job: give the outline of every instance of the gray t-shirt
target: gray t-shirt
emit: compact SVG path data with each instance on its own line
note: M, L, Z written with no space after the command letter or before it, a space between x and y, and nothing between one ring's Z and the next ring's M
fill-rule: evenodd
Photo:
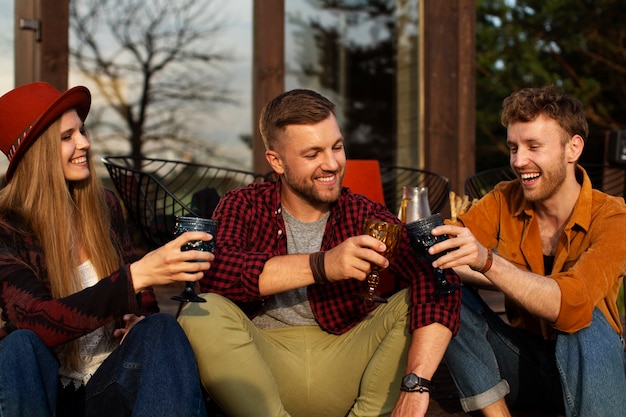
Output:
M274 295L267 301L262 312L253 319L253 324L262 329L269 329L292 326L317 325L308 300L306 286ZM328 212L319 220L311 223L301 222L290 214L283 207L282 211L286 229L288 254L313 253L319 251L329 214Z

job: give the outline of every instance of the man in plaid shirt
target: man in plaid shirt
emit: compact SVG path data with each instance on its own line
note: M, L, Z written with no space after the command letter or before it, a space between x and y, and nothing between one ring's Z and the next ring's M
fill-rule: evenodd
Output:
M386 246L371 236L360 234L365 217L397 223L398 218L381 205L341 187L346 167L345 144L334 114L334 104L311 90L294 90L280 95L267 104L259 121L269 163L279 178L276 182L255 183L224 195L213 216L219 222L213 263L200 284L206 303L190 303L178 318L194 347L204 387L228 416L425 416L430 398L430 381L459 325L460 290L444 296L434 296L433 267L415 257L405 232L396 256L389 262L382 254ZM388 303L378 305L356 297L367 290L366 277L373 264L386 269L387 279L399 279L405 288L391 296ZM460 280L450 271L447 278L455 284Z

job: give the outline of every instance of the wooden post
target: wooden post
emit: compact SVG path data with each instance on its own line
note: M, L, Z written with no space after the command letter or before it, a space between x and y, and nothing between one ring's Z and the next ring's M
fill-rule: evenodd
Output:
M424 157L425 168L447 176L452 182L453 189L462 194L465 178L474 172L475 162L475 20L475 0L465 0L444 1L436 0L422 0L420 4L421 34L421 80L422 102L421 139L424 145Z
M44 81L51 84L61 91L65 91L68 87L69 59L69 0L14 0L15 54L15 85L18 86L37 81Z
M254 20L253 39L253 167L255 172L265 174L271 169L264 156L265 150L258 127L258 122L261 111L267 102L284 91L285 86L284 75L284 36L285 28L284 17L285 11L284 0L254 0L253 16Z

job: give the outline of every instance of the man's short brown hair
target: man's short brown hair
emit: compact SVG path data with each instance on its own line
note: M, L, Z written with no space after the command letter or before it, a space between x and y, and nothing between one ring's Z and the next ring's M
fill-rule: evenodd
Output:
M266 150L274 150L281 133L289 125L305 125L318 123L326 119L332 114L334 115L335 105L325 97L311 90L303 89L296 89L281 94L270 101L263 109L260 116L259 124L259 128Z

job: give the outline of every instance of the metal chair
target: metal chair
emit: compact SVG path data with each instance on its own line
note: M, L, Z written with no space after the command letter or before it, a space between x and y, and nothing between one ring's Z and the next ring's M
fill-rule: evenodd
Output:
M465 180L464 189L465 194L469 196L470 199L478 198L479 199L493 189L496 184L502 181L506 181L516 179L515 175L509 166L503 166L479 172L472 175Z
M248 171L173 160L124 156L104 156L102 160L119 195L126 208L129 218L136 227L150 248L156 248L171 240L174 234L175 220L177 216L192 216L210 218L221 196L226 192L253 182L264 181L266 177Z
M451 182L447 177L433 172L415 168L381 164L380 168L382 180L384 196L386 205L393 213L398 213L403 194L403 187L407 186L428 187L429 204L432 213L436 213L441 211L449 201L449 193L451 189Z

